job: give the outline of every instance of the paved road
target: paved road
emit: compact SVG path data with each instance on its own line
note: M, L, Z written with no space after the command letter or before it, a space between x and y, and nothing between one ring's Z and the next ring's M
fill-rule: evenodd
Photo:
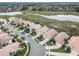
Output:
M29 44L30 42L31 50L29 56L45 56L46 54L46 48L42 45L38 43L33 39L31 39L31 37L24 35L26 34L19 33L21 32L16 29L18 28L14 28L9 25L11 24L5 24L5 27L9 28L12 32L14 32L18 35L25 38L26 40L26 42L27 40Z

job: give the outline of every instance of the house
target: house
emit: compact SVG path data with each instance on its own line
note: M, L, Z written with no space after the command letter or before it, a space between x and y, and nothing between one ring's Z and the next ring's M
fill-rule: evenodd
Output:
M35 29L38 29L42 27L40 24L36 24Z
M13 20L15 24L22 24L23 22L23 20L21 19L16 19L14 20Z
M29 24L30 28L31 29L32 29L36 27L36 24L32 22Z
M63 32L60 32L59 34L54 37L55 42L56 40L56 45L59 46L63 46L65 42L65 39L68 39L70 37L67 33Z
M35 29L37 34L37 35L41 35L48 31L50 29L48 27L44 26L41 27L37 29Z
M68 42L69 42L68 46L69 46L71 50L71 54L72 53L76 55L79 55L79 36L72 36Z
M28 21L26 21L22 22L26 25L29 25L30 30L33 29L37 29L43 26L39 25L41 24L36 24L32 22Z
M7 50L5 49L0 49L0 56L9 56L9 54Z
M52 38L53 37L59 33L54 29L51 29L44 34L43 35L44 38L48 40Z
M23 24L26 25L26 26L31 24L31 22L27 20L28 21L23 20Z
M0 34L0 44L3 45L8 43L12 43L13 36L11 36L7 33L3 33L5 32L1 33Z
M4 49L5 49L9 52L13 52L17 51L19 47L19 43L18 42L14 42L16 43L13 43L3 48Z
M9 56L11 54L9 53L15 52L20 49L18 48L20 47L18 42L14 42L16 43L13 43L4 47L5 48L0 49L0 56Z
M11 17L8 19L12 21L10 22L14 22L16 24L22 24L23 22L22 18L15 17Z
M41 27L43 27L39 24L31 23L30 25L30 29L37 29Z

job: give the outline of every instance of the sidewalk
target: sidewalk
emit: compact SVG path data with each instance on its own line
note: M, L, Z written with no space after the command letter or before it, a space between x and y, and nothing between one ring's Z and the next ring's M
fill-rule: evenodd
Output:
M45 43L49 41L50 40L45 40L47 39L43 40L44 41L40 42L40 44L44 45Z
M45 46L46 49L57 49L61 47L54 45L56 46Z
M41 35L35 35L37 36L33 36L32 39L35 39Z
M51 53L47 52L47 54L51 55L62 56L77 56L72 53L65 53L53 52L49 52Z

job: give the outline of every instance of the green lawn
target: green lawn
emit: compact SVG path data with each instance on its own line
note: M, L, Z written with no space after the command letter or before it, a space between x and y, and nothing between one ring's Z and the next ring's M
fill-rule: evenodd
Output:
M79 15L79 12L61 12L49 11L36 11L26 10L21 11L24 12L35 14L42 14L49 15L53 15L64 14L68 14L75 15Z
M45 43L49 46L53 46L54 45L50 43L53 43L49 41Z
M45 39L36 39L41 42L42 41Z
M36 34L36 33L35 29L30 30L33 31L29 34L32 36L35 36Z
M1 18L7 19L12 16L6 15L0 15L0 19Z
M40 42L44 40L45 40L42 35L36 38L39 42Z
M66 52L64 47L62 47L58 49L52 49L49 51L53 52L57 52L66 53L68 52Z
M22 42L21 47L25 47L23 50L19 51L16 52L15 56L24 56L25 52L26 54L27 48L27 46L24 42L23 44ZM30 49L30 45L28 43L29 47L28 46L29 50L27 54L28 55L29 55Z
M16 38L16 41L20 43L22 43L22 41L20 39Z

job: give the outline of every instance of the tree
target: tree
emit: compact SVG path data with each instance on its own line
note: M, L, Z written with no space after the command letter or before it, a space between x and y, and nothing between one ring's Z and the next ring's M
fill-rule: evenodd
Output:
M66 50L67 53L70 53L71 52L71 48L69 47L67 47Z
M41 36L37 37L37 39L43 39L43 35L39 35Z
M30 33L33 37L34 35L35 37L36 33L35 29L32 29L32 32Z
M79 12L79 7L75 7L76 12Z
M30 29L28 28L27 27L24 31L24 32L29 33L30 33Z
M20 38L23 40L25 40L25 38L23 37Z
M56 44L56 42L53 38L53 44Z
M12 43L16 42L13 38L12 40Z
M21 9L22 10L27 10L28 8L28 6L24 5L23 6Z

